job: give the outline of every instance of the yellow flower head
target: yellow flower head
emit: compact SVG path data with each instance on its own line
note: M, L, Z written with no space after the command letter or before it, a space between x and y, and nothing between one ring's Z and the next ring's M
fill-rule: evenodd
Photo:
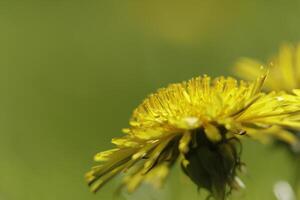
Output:
M300 42L296 47L289 44L285 44L281 46L278 55L271 58L269 60L266 64L256 60L247 58L243 58L238 61L235 69L237 74L247 80L255 78L260 74L260 70L261 66L269 66L269 75L264 85L264 89L269 91L272 90L278 90L276 91L283 90L289 92L296 88L300 88Z
M241 165L237 144L240 137L249 136L256 139L258 133L252 130L269 128L274 125L286 127L300 127L299 116L299 105L295 104L298 97L280 92L262 93L261 88L266 77L264 73L255 82L251 83L223 77L212 79L207 76L198 77L182 83L172 84L165 88L160 89L155 93L146 98L142 104L135 109L128 129L124 129L125 136L113 139L112 143L116 145L115 149L98 153L94 160L101 163L86 174L86 178L94 193L116 175L122 172L127 172L122 185L131 193L144 182L152 183L156 186L161 186L168 173L170 168L178 159L181 163L182 171L200 188L205 188L217 199L223 200L228 192L241 186L240 181L236 176L237 171ZM292 142L294 138L290 138Z

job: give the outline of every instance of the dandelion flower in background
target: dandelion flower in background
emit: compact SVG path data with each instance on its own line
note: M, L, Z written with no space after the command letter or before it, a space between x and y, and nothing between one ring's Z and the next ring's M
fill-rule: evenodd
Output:
M218 200L224 200L229 192L233 189L238 189L244 186L236 175L242 164L239 152L240 138L248 136L254 139L260 138L262 133L267 137L273 136L267 132L260 133L256 130L267 129L274 125L287 128L295 127L300 128L299 115L299 105L295 102L299 101L299 96L292 94L287 94L283 92L276 92L264 93L260 91L266 77L266 72L253 82L238 81L233 78L220 77L213 79L207 76L198 77L182 83L172 84L165 88L160 89L155 93L146 98L143 103L135 109L128 128L124 130L125 136L112 139L117 148L96 154L95 159L100 164L91 169L85 176L93 192L98 191L101 187L115 176L122 172L126 174L120 188L126 188L128 192L134 192L144 181L158 187L162 185L168 174L171 167L179 160L183 171L199 188L208 190L213 197ZM297 141L294 135L288 135L289 142Z
M264 85L263 89L267 91L276 90L276 91L283 90L288 92L292 92L292 90L296 88L300 88L300 43L295 47L289 44L285 44L280 47L278 55L274 56L268 60L267 64L261 62L254 59L247 58L243 58L238 61L235 70L236 74L245 79L245 80L249 80L254 79L260 74L260 70L261 66L269 66L269 75Z

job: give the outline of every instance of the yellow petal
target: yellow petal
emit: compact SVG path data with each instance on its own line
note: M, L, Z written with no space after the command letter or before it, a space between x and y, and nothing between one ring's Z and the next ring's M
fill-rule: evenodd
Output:
M222 138L221 134L218 128L210 124L206 124L205 127L204 132L205 130L206 135L210 141L211 140L213 142L217 142L221 140Z
M189 132L185 132L180 140L179 147L180 152L184 154L188 152L189 150L189 146L191 139L191 133Z
M94 160L99 162L102 161L107 161L113 153L117 152L119 149L113 149L111 150L105 151L98 153L94 156Z

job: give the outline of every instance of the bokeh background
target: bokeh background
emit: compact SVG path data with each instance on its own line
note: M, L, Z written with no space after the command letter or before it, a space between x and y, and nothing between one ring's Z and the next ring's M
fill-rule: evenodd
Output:
M231 68L238 57L245 56L264 59L276 52L282 42L296 42L300 40L300 1L294 0L286 1L282 0L266 1L255 0L249 1L230 0L226 1L208 0L189 0L185 1L167 0L138 1L98 0L83 1L73 0L9 0L0 0L0 7L0 196L1 200L46 200L139 199L148 200L165 199L170 200L201 199L196 187L175 167L162 191L155 191L146 185L132 196L124 195L118 198L113 196L114 190L121 178L118 178L107 185L96 195L90 193L84 181L84 173L93 165L92 158L96 152L110 148L110 138L122 135L120 130L126 126L132 111L146 95L169 83L181 81L203 74L215 76L232 74ZM248 187L240 194L233 195L232 199L258 199L273 200L273 184L279 180L292 180L293 165L284 151L249 141L245 143L243 150L243 159L247 164L248 173L242 176Z

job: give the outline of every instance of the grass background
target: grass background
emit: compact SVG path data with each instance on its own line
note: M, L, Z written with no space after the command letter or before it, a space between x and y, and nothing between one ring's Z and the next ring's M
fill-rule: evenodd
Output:
M293 0L289 1L278 0L270 1L240 1L234 0L222 1L212 0L162 1L158 0L146 1L131 0L127 1L107 0L96 1L62 0L11 1L1 0L0 5L0 156L0 200L39 200L70 199L74 200L113 199L113 192L119 181L118 177L96 195L90 194L82 176L93 165L92 158L96 152L110 148L110 138L122 135L121 128L126 127L132 111L146 95L169 83L181 81L203 74L208 74L214 76L231 74L231 68L238 57L245 56L264 59L276 52L282 41L297 42L300 36L300 1ZM275 199L272 192L273 185L277 180L292 180L294 167L283 151L251 142L245 142L243 160L247 163L248 173L243 178L248 188L240 194L234 195L233 199ZM201 199L196 187L176 167L163 190L157 192L145 185L133 196L125 195L119 199L170 199L174 200L193 199Z

